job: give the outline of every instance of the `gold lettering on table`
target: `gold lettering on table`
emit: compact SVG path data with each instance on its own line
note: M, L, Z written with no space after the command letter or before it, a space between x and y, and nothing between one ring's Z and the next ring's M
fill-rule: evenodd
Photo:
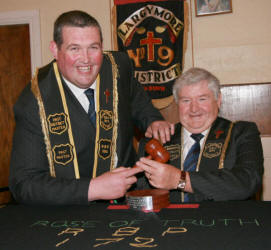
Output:
M104 238L100 239L96 239L96 241L104 241L106 242L99 243L94 245L94 247L98 247L102 245L106 245L111 243L115 243L120 241L124 239L125 238Z
M167 230L162 233L162 236L165 236L165 234L172 234L179 233L183 233L187 232L187 229L183 227L169 227Z
M112 236L129 236L133 235L138 231L141 229L138 227L123 227L125 228L120 228L113 233Z
M150 248L151 247L156 247L159 245L157 244L149 244L155 241L154 240L153 238L140 237L136 237L135 240L138 243L131 243L128 245L135 247L146 247Z
M68 241L69 241L69 238L68 238L64 240L63 241L56 244L56 247L58 247L64 244Z
M84 231L84 229L80 228L66 228L66 229L57 234L59 236L65 234L72 234L73 237L74 235L74 237L78 235L80 233ZM66 238L66 239L56 244L56 247L58 247L64 244L70 240L70 238Z
M64 230L57 235L68 234L72 234L73 236L77 236L79 233L84 231L84 229L80 228L68 228Z

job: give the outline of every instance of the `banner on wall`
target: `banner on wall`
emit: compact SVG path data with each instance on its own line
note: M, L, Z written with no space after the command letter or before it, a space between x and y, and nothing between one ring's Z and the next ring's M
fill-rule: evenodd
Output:
M174 81L182 72L183 44L184 16L184 4L183 0L127 0L114 0L116 8L117 40L118 50L122 51L126 51L133 62L135 69L135 77L142 85L152 99L156 107L161 108L168 105L173 100L172 95L172 88Z

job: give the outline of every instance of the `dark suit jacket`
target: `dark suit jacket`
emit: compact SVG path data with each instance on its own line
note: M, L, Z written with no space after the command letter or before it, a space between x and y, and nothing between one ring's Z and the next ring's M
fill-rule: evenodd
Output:
M24 90L15 105L14 110L16 122L16 127L14 135L10 172L9 186L15 199L20 202L26 203L45 204L88 204L87 196L89 183L91 178L93 158L95 134L95 130L90 121L88 116L81 105L70 90L62 80L68 106L77 155L80 174L80 179L75 179L73 175L65 175L52 178L49 172L49 167L39 114L39 110L36 99L32 93L29 84ZM125 53L113 52L114 57L117 64L119 73L118 88L118 113L119 113L117 145L118 166L133 166L136 155L133 146L133 140L134 124L143 131L154 121L163 119L160 113L152 106L151 101L141 86L135 79L130 61ZM54 98L54 95L50 96L46 91L54 84L56 84L52 63L39 70L41 77L47 77L46 87L40 86L40 90L46 98ZM104 80L108 80L108 72L111 72L111 63L107 56L104 56L103 64L100 73L102 86ZM103 172L110 171L108 166Z
M249 198L257 192L261 186L263 170L263 154L261 141L256 124L251 122L239 121L234 124L229 142L225 156L224 165L223 169L218 169L218 161L202 157L199 167L199 171L190 172L191 183L194 193L189 195L191 202L197 202L205 200L219 201L234 200L244 200ZM171 160L168 162L178 168L182 167L181 166L181 124L177 124L175 128L175 133L172 137L170 142L165 145L171 155ZM171 202L181 202L181 192L176 190L171 190L170 195ZM213 124L212 129L217 128L217 130L230 121L228 121L222 118L218 118ZM151 188L143 176L138 182L137 189L147 188ZM143 155L146 138L140 144L139 154ZM217 142L210 133L205 144Z

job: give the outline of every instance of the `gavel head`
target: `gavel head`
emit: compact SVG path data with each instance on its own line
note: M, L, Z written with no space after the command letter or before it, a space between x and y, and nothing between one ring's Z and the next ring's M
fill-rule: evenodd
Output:
M145 145L145 151L151 156L153 160L163 163L165 163L169 160L170 156L169 152L165 149L159 141L153 138Z

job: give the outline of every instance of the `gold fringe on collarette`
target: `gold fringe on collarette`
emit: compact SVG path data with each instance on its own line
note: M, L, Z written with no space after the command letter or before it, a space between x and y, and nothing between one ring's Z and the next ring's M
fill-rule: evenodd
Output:
M46 150L47 156L49 163L50 174L52 177L56 177L56 175L55 171L51 145L49 137L49 132L48 125L46 119L46 115L44 106L40 92L40 90L38 84L38 70L40 69L37 69L33 78L31 82L31 89L38 102L40 118L42 129L44 135L44 139L46 146Z
M113 83L113 112L114 122L112 140L112 150L113 154L111 158L110 170L113 170L115 167L116 166L115 162L116 146L117 138L118 132L117 134L118 124L118 94L117 79L119 76L118 68L113 56L112 55L112 54L108 52L104 52L107 54L111 61L112 65Z
M205 139L201 148L200 154L198 160L196 168L196 170L194 171L198 172L199 170L199 166L201 161L202 155L205 145L206 142L210 132L211 129L211 127L205 137Z
M95 178L97 174L98 160L98 150L99 146L100 128L99 122L100 118L99 116L100 112L99 113L100 109L100 76L99 73L96 79L96 104L95 102L96 108L96 130L95 145L93 169L92 174L93 178Z
M221 169L224 168L224 161L226 152L229 142L231 135L232 129L234 124L235 123L231 122L227 136L225 140L225 142L223 146L221 155L219 163L219 167L217 168Z
M77 155L75 147L75 145L73 137L72 130L69 113L68 107L66 101L65 95L62 83L58 69L56 62L54 62L53 65L56 78L61 96L63 105L64 111L67 116L67 121L69 125L68 128L68 133L70 144L72 145L73 155L74 155L73 162L75 175L76 179L80 179L79 168L78 164Z

